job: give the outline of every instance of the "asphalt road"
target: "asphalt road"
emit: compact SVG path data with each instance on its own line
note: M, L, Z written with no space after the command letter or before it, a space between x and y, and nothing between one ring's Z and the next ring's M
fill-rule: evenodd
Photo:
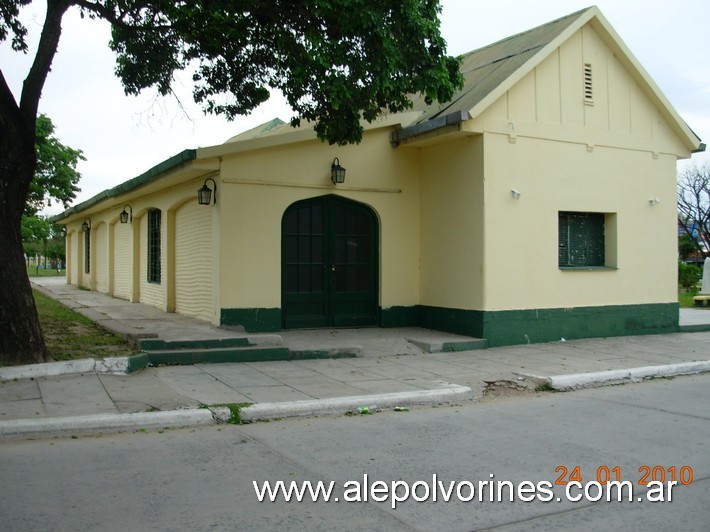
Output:
M297 419L247 425L4 443L0 444L0 527L4 530L474 530L486 529L517 530L623 529L630 530L706 530L710 517L710 374L568 393L551 393L486 400L481 403L347 417ZM607 475L634 483L633 502L572 502L565 500L565 487L554 482L576 479L576 465L584 483ZM261 488L265 481L335 481L332 496L340 502L285 502L281 493L277 502L258 502L253 481ZM363 483L391 491L392 481L420 482L414 493L422 500L433 484L438 502L409 500L393 504L392 497L374 503L383 491L367 490L368 502L345 502L344 498L364 497L352 481ZM672 502L649 502L639 480L648 472L647 480L674 477L679 483L671 488ZM516 492L512 503L504 487L504 502L488 501L488 484L477 484L489 480L510 481L516 491L523 480L543 487L536 492ZM452 502L441 500L453 481ZM469 498L473 486L475 497L471 502L458 501L456 494ZM401 483L395 492L403 498L405 487ZM571 495L580 496L583 489L572 489ZM546 481L555 490L545 494ZM435 473L444 491L432 480ZM480 486L485 498L477 500Z

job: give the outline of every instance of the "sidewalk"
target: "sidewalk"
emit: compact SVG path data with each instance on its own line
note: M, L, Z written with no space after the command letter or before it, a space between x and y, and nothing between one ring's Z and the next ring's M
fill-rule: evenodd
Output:
M264 335L270 344L279 342L293 350L356 351L357 357L309 360L251 362L152 367L125 376L98 372L91 366L81 372L48 377L7 379L12 368L0 368L0 437L71 431L195 425L228 419L233 413L224 407L205 409L203 405L253 404L240 410L242 420L250 420L344 412L356 410L464 401L479 397L497 381L509 387L533 389L542 383L560 390L650 377L710 371L710 332L704 332L597 339L442 353L426 352L451 342L464 342L471 339L423 329L367 329L281 331L274 335ZM202 321L71 287L61 278L40 278L41 290L100 323L104 327L132 338L157 336L164 340L181 340L258 337L241 332L217 329ZM683 309L680 323L710 328L710 309Z

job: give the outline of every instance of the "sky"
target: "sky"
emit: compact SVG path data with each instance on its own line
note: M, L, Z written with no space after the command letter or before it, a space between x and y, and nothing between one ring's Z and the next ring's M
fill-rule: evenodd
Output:
M115 57L108 47L110 32L108 23L79 18L78 11L70 11L63 20L60 45L43 92L40 110L51 118L56 128L56 136L66 145L82 150L87 160L79 165L81 190L73 204L79 203L140 174L182 150L220 144L235 135L277 117L288 122L292 113L281 96L276 95L249 115L230 122L221 117L206 116L192 100L190 75L183 75L177 79L175 89L181 104L172 98L160 98L148 91L138 96L126 96L119 81L114 75ZM707 26L710 15L710 2L703 0L597 0L596 4L619 35L681 116L704 142L710 141L710 33ZM462 54L592 5L591 0L442 0L441 29L451 55ZM0 68L14 93L18 95L30 64L43 21L44 1L36 1L23 10L22 17L29 33L30 53L25 56L12 51L7 40L0 44ZM680 165L710 163L710 154L697 154ZM56 204L42 212L48 215L62 213L63 207Z

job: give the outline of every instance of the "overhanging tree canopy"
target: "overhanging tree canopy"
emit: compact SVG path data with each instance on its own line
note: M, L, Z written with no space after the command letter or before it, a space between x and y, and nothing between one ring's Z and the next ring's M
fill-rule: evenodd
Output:
M83 16L108 20L112 26L111 48L117 53L116 73L129 95L151 87L164 95L171 93L176 71L192 70L195 100L208 112L233 116L248 113L268 98L270 89L280 90L294 110L294 126L302 120L313 122L318 137L331 143L358 142L362 136L361 118L370 122L383 113L408 109L413 94L423 94L428 101L450 99L461 84L458 61L446 55L445 44L439 30L439 0L251 0L145 1L121 0L47 0L47 11L35 57L17 100L0 70L0 206L0 271L5 285L16 289L0 291L0 356L7 363L39 362L47 358L23 261L20 223L37 163L35 151L35 128L40 97L60 40L62 16L71 8L80 9ZM0 41L10 40L13 51L27 53L27 30L19 19L20 9L32 0L0 0Z
M30 184L30 189L25 208L25 215L32 216L36 214L54 201L61 202L66 209L80 190L77 185L82 175L77 170L77 166L80 160L85 160L82 151L74 149L61 143L58 138L54 135L55 129L51 119L44 114L40 114L37 118L36 125L36 142L37 166L32 180Z

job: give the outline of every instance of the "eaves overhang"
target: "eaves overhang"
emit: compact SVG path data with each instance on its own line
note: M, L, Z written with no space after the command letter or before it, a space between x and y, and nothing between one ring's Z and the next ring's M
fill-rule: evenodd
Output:
M405 142L411 142L423 137L429 137L434 133L448 131L452 126L456 126L472 118L468 111L460 110L446 115L437 117L432 119L393 131L390 135L390 142L394 148Z
M70 208L59 214L51 218L52 222L58 223L80 213L88 210L92 207L106 200L124 195L155 181L170 171L178 168L196 159L197 154L197 150L193 149L187 149L165 160L141 174L110 189L104 190L91 198Z

